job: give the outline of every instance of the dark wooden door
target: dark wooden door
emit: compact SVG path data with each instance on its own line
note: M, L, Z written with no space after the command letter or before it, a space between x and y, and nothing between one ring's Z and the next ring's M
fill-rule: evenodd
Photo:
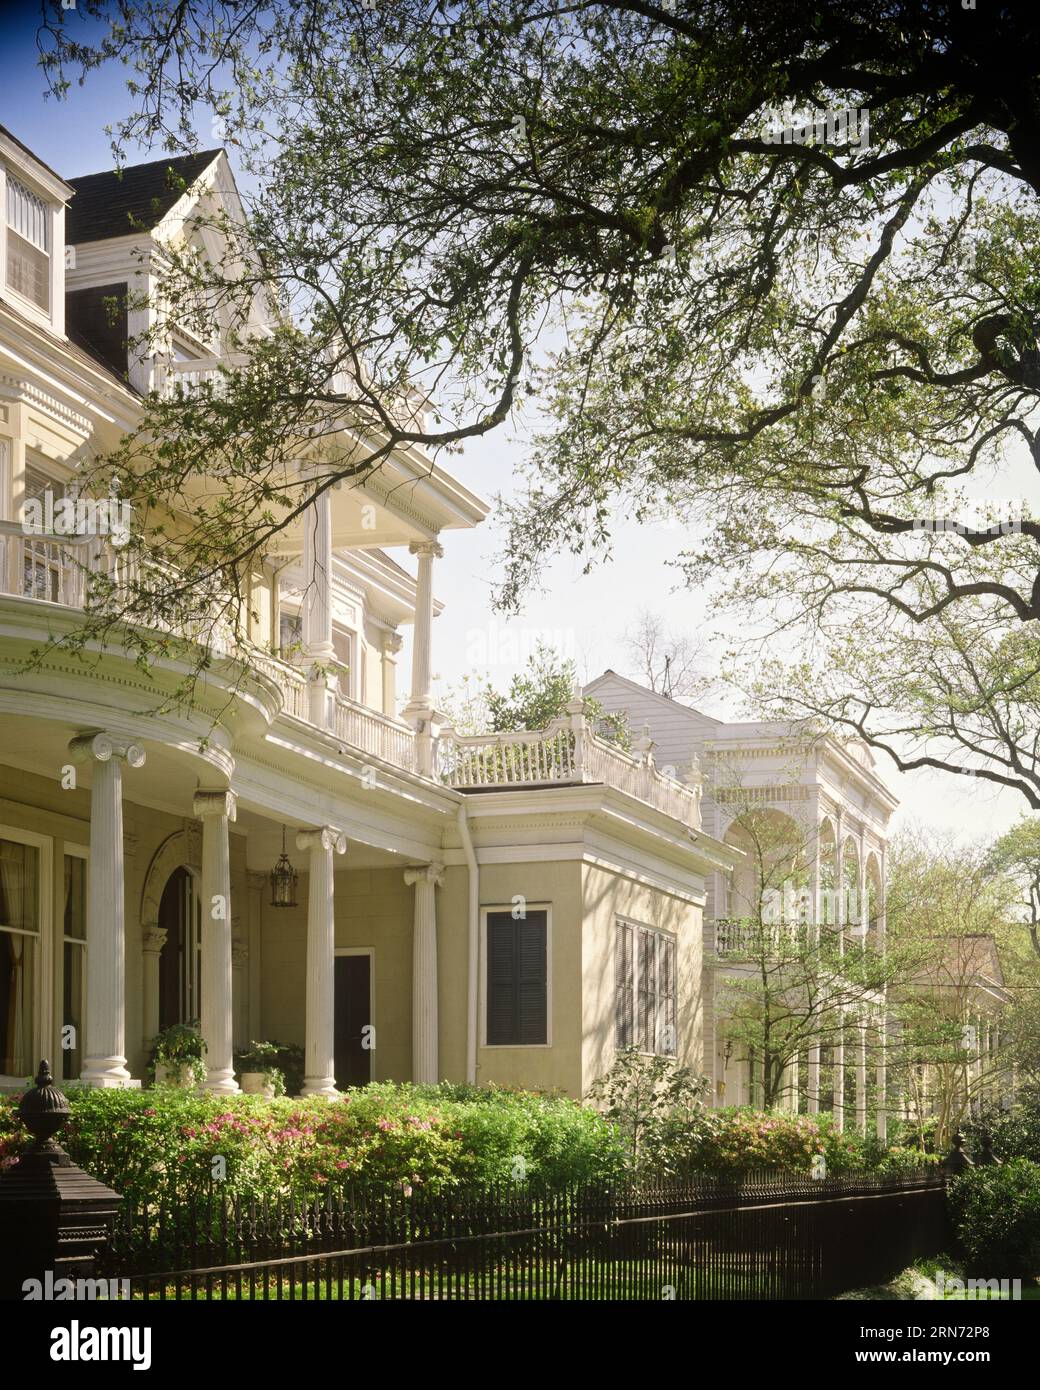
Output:
M371 1079L371 1043L375 1041L371 1034L363 1031L371 1025L371 956L364 955L340 955L335 958L335 1075L337 1088L367 1084Z

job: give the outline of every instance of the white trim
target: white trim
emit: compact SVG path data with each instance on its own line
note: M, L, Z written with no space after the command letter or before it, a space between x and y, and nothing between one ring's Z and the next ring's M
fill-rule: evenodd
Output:
M369 980L369 1025L375 1028L375 947L371 946L355 947L334 947L334 957L368 956L370 961ZM376 1047L369 1050L369 1083L376 1081L375 1070L375 1055L378 1050L378 1028L376 1034Z
M488 1044L487 1038L487 914L506 912L513 915L515 903L481 905L480 912L479 986L480 1048L491 1051L529 1050L549 1050L553 1045L553 1020L552 1003L553 999L552 902L529 902L525 902L525 911L544 911L546 915L546 1042L541 1044Z

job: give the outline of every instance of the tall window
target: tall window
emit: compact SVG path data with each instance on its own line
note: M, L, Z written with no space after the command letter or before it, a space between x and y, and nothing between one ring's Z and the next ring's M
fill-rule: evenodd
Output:
M300 614L287 611L283 609L279 614L279 655L283 660L290 661L300 652L302 641L302 619Z
M32 1054L36 958L39 936L39 851L33 846L0 839L0 1073L19 1077L29 1075L34 1065Z
M63 1075L66 1080L78 1080L81 1070L85 1012L86 956L86 859L66 853L64 860L63 986L62 1028L71 1027L74 1047L63 1047Z
M488 912L486 924L487 957L486 1002L486 1041L488 1046L519 1046L544 1045L548 1042L547 969L547 911L527 909L525 917L514 918L511 911Z
M7 286L44 311L50 310L50 236L51 210L43 200L8 175L6 216L7 228Z
M677 1053L676 972L676 940L673 934L619 920L616 924L615 951L615 1044L618 1049L633 1047L641 1052L669 1056Z
M201 1013L201 902L192 876L184 867L174 870L166 884L161 898L158 919L159 927L166 931L166 940L160 953L159 968L160 1000L159 1023L162 1030L176 1023L196 1021Z
M34 535L27 535L22 546L22 592L25 597L59 603L63 596L63 579L64 569L61 546ZM65 485L31 464L26 464L24 475L24 501L38 501L46 516L46 494L51 493L52 505L65 496Z

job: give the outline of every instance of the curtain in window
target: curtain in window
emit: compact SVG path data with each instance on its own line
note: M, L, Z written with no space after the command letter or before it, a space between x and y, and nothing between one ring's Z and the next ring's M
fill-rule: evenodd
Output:
M22 933L37 930L37 854L36 848L9 841L0 841L0 1073L18 1076L27 1075L34 1065L31 1057L34 989L35 937Z

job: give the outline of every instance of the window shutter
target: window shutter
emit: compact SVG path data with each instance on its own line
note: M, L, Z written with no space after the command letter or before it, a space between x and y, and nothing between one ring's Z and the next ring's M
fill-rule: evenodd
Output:
M486 1029L488 1045L507 1045L516 1039L512 1036L515 1016L515 925L509 913L488 914L487 923L487 1022Z
M526 918L514 919L509 912L489 913L487 919L487 979L486 1034L488 1045L499 1046L543 1044L547 1043L547 913L528 912Z
M658 1050L665 1055L673 1055L677 1053L676 1012L676 943L674 938L662 935L657 940L658 972Z
M522 1044L545 1044L547 1040L547 941L547 918L544 912L528 912L526 918L516 922L518 973L517 1004L517 1023L518 1041Z
M631 924L619 921L616 924L615 960L616 1004L615 1031L615 1045L619 1050L633 1046L634 1024L634 968L633 941L634 933Z

